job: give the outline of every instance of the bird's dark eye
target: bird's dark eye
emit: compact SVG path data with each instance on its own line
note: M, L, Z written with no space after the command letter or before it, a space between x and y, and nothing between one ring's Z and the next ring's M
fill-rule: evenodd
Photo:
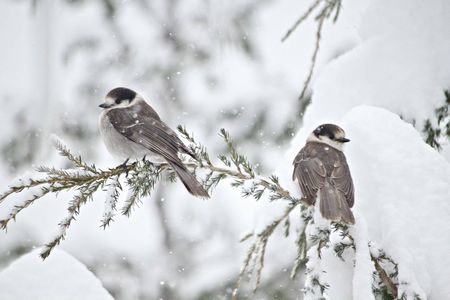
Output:
M120 104L122 100L118 99L116 99L115 102L116 104Z
M321 132L321 128L320 127L318 128L313 131L314 135L318 137L319 136Z

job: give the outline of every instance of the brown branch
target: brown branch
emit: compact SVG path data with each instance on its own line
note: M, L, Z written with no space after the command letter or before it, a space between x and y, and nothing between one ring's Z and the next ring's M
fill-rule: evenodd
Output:
M324 5L320 10L319 14L314 18L318 23L317 25L314 51L311 60L311 65L306 79L304 82L302 90L299 97L299 100L304 98L306 91L309 86L312 77L318 54L320 46L321 36L324 23L327 19L331 18L331 13L336 12L332 20L333 22L337 21L341 7L341 0L324 1L320 0L316 0L306 11L294 24L286 33L281 40L283 42L295 31L300 24L304 22L321 3L324 3Z
M316 0L308 9L291 27L282 38L281 41L284 42L297 28L302 22L306 20L309 16L315 9L320 4L321 0Z
M393 283L391 279L388 275L387 273L380 264L378 260L378 258L374 257L371 253L371 259L373 262L376 270L379 275L380 278L386 287L388 291L392 296L396 300L398 295L398 290L397 286Z
M304 83L303 88L300 94L299 99L303 99L304 96L311 80L314 69L316 62L320 46L321 34L323 26L325 19L325 17L321 17L318 22L319 22L317 27L316 34L315 47L312 58L311 59L311 64L308 75Z
M253 243L248 252L242 266L232 294L232 300L237 300L237 296L243 276L247 270L250 264L252 257L257 258L259 255L259 266L256 272L256 283L254 289L255 292L260 283L262 270L264 266L264 260L266 248L269 238L282 221L286 219L289 215L301 202L299 201L289 205L281 216L276 219L257 235L257 240ZM247 235L249 237L253 235ZM250 273L254 273L251 270Z
M137 165L135 164L130 164L126 165L120 165L114 168L106 170L98 170L100 171L95 173L89 174L84 174L78 173L78 176L76 173L71 176L64 179L64 182L67 188L78 186L81 184L85 184L94 182L101 179L107 179L113 176L118 175L129 172L136 169ZM43 179L36 180L30 179L30 183L19 186L11 186L7 191L0 195L0 204L9 196L14 193L19 193L26 189L36 187L44 184L48 184L52 185L60 183L62 181L60 177L51 175Z
M242 172L235 171L228 168L218 167L212 164L201 165L200 169L201 168L206 169L217 173L229 175L229 176L243 180L256 180L257 183L262 186L269 189L274 192L278 193L285 199L301 201L303 199L296 199L291 195L289 191L285 189L280 186L270 182L266 179L258 176L254 177L251 176ZM200 167L196 164L191 164L186 164L186 166L196 167Z

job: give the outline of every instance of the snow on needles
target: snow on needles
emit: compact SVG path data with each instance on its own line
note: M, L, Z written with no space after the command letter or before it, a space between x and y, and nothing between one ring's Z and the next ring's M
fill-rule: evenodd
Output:
M70 255L59 249L55 249L52 255L44 262L39 258L38 252L41 250L36 249L15 261L7 268L0 273L0 283L1 299L5 300L26 299L42 300L75 299L98 300L113 300L111 296L102 286L99 280L82 264Z
M351 140L346 150L346 154L355 184L355 209L367 223L369 240L375 241L399 263L399 282L405 281L412 285L417 284L431 299L446 299L450 294L450 246L448 233L450 229L450 204L448 200L450 193L450 166L440 154L425 143L413 127L403 121L396 115L383 109L364 106L353 109L345 116L342 124ZM404 287L399 285L399 295Z
M375 270L371 260L369 248L369 242L367 234L367 225L364 218L360 218L358 214L355 212L356 222L358 225L353 228L352 233L355 243L355 264L353 278L353 299L375 300L372 290L373 273Z
M355 205L353 209L359 218L353 233L356 238L367 239L371 244L381 248L398 263L398 293L412 299L415 293L422 299L450 299L450 222L449 218L450 212L450 165L438 152L426 145L419 133L426 119L433 118L435 109L444 104L444 91L450 87L450 41L448 37L450 2L439 0L426 1L412 0L388 1L370 1L361 16L355 23L361 42L352 50L338 57L322 68L315 78L313 89L312 103L305 113L304 125L295 138L279 173L283 186L293 187L290 178L292 160L304 144L306 137L314 128L322 123L336 123L342 127L351 141L344 151L348 160L355 186ZM327 295L332 299L359 299L371 293L367 284L370 260L366 251L356 253L356 265L354 269L351 257L346 263L354 272L339 266L340 276L335 276L336 260L325 255L320 267L328 271L324 279L330 286ZM415 128L406 122L415 123Z
M426 119L434 116L434 109L444 104L444 91L450 87L450 40L448 36L450 25L448 14L450 10L450 2L442 0L421 1L417 0L387 1L372 1L362 14L360 21L354 24L362 42L353 49L330 62L317 77L313 89L312 104L305 115L305 125L313 121L338 121L350 108L363 104L379 106L386 108L400 115L409 122L416 122L417 128L421 130Z
M355 208L367 222L370 240L377 241L399 264L399 282L406 282L418 293L421 289L432 299L444 299L450 295L450 259L448 255L450 248L448 233L450 229L450 206L448 199L450 192L450 165L433 149L424 143L417 131L410 125L404 122L396 115L381 109L361 107L353 110L345 117L343 123L353 141L348 148L347 155L354 177L357 194ZM408 286L399 285L399 294Z
M369 240L371 245L381 248L398 263L399 275L399 295L416 293L423 299L448 299L450 294L450 235L450 204L449 200L450 190L450 164L435 150L426 144L413 126L401 120L399 116L384 109L368 106L359 106L348 112L338 124L342 126L351 142L346 145L345 152L355 185L355 205L353 209L358 220L352 231L357 247L361 248ZM320 267L328 272L324 275L324 281L330 286L327 292L328 299L361 299L360 295L371 295L371 288L368 283L372 268L369 254L366 249L359 249L354 257L346 257L343 264L334 254L325 252ZM304 144L304 139L296 138L282 169L277 172L286 181L291 173L289 162L295 154ZM302 130L298 136L306 136Z
M116 208L117 202L119 197L118 188L120 185L118 176L114 176L107 185L105 203L103 217L102 221L103 225L103 226L107 226L112 220L116 213Z

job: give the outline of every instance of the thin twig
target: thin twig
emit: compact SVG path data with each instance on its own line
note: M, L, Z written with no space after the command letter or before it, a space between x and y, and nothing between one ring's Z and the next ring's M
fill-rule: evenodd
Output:
M237 299L237 295L240 287L243 276L248 269L251 259L254 258L259 257L259 266L256 272L256 282L254 288L255 292L260 283L262 270L264 266L264 262L265 252L268 241L269 238L282 221L286 219L289 215L300 203L302 202L298 201L290 204L285 210L283 214L273 221L262 231L257 235L257 238L250 248L244 261L237 279L232 295L232 300Z
M232 300L237 300L237 296L241 283L243 276L250 263L251 258L253 257L253 253L255 252L256 248L256 244L253 244L250 248L247 253L247 255L241 267L241 269L239 273L238 278L236 282L235 287L233 290L232 295Z
M298 96L299 100L303 99L311 81L315 66L320 46L321 37L323 26L326 20L332 18L332 22L335 23L338 19L341 8L342 3L340 2L343 0L317 0L311 4L305 12L289 29L286 33L281 40L283 42L296 30L298 26L304 22L318 7L321 3L325 3L324 4L319 13L314 19L318 22L315 37L315 46L313 54L311 59L311 63L307 77L304 82L302 90L299 97ZM330 16L334 13L334 17Z
M317 7L321 2L323 0L316 0L308 9L289 29L282 38L281 41L283 42L287 40L290 36L297 28L302 22L306 20L309 16Z
M387 273L382 267L379 262L377 257L376 257L371 254L371 259L373 262L376 270L380 278L386 287L389 293L392 295L393 299L397 299L398 293L398 289L396 285L393 282Z
M319 52L321 36L321 33L325 19L326 18L320 18L319 21L316 32L315 48L311 59L311 63L308 75L303 85L303 88L298 98L299 100L303 99L312 77L317 58L318 52Z
M18 213L46 194L76 189L78 192L69 204L67 217L59 223L60 229L58 235L50 242L46 244L41 254L42 258L47 257L50 253L66 236L66 231L79 213L81 208L87 201L92 200L93 194L106 185L107 181L113 179L114 185L110 185L109 195L114 198L107 201L108 208L104 217L103 226L106 227L112 219L120 186L119 179L121 175L126 175L126 183L130 190L132 196L125 204L121 212L127 216L140 198L149 196L163 171L171 168L167 164L155 165L144 159L130 164L125 163L116 167L105 170L99 169L94 165L88 165L79 157L73 156L68 148L59 143L57 147L61 155L65 156L76 165L77 169L61 170L45 167L40 167L39 171L46 174L45 178L23 180L22 185L18 184L11 187L0 196L0 202L13 193L19 193L26 189L41 187L40 192L16 205L5 220L0 220L0 226L5 229L8 221L15 219ZM245 156L239 154L234 146L231 138L225 130L221 130L221 134L228 146L228 154L219 157L226 167L220 167L213 164L210 159L205 147L198 143L182 128L188 140L193 143L192 148L196 157L185 165L195 170L199 168L210 171L204 186L217 185L222 179L228 177L236 180L231 185L235 187L241 187L244 195L251 195L258 199L267 191L269 200L285 199L290 201L283 214L274 220L259 233L248 235L243 240L255 235L255 240L249 249L240 271L233 293L233 299L236 299L245 272L256 276L254 291L258 287L261 281L261 276L265 263L266 248L270 237L283 221L287 232L289 225L288 219L290 214L299 205L301 209L301 221L305 224L298 240L298 253L293 272L294 276L301 263L308 260L308 254L306 250L306 235L305 231L311 220L311 213L301 199L294 198L289 191L283 188L276 176L264 177L255 173L254 169ZM392 259L383 253L376 257L371 254L371 258L379 277L390 294L396 298L398 294L397 287L393 281L398 276L398 266ZM342 254L346 249L352 247L355 251L355 241L349 233L348 225L333 221L331 229L340 231L342 238L348 237L349 243L341 243L340 247L334 248L337 255L342 259ZM320 260L322 247L329 247L330 228L323 228L314 235L310 236L312 242L317 244L316 255ZM386 260L394 265L394 273L388 273L381 265L381 260ZM312 278L311 284L318 286L323 293L327 285L320 282L319 278ZM331 13L324 10L322 14Z

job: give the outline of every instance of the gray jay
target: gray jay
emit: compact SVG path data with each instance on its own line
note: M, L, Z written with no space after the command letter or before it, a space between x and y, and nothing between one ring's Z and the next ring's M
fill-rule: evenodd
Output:
M154 109L136 92L127 88L119 87L112 90L106 95L105 102L98 106L104 108L99 117L99 129L104 142L109 152L114 156L123 159L141 159L145 156L149 160L154 163L168 163L175 172L186 188L192 195L204 198L209 198L208 193L197 180L188 170L178 156L179 153L185 153L195 158L195 156L190 149L183 144L174 131L167 126L160 118Z
M305 202L310 205L314 205L318 193L320 204L320 211L322 216L326 219L334 221L340 221L350 224L355 224L355 219L350 209L354 203L354 188L352 178L350 172L343 150L343 144L350 141L345 136L344 130L333 124L323 124L318 127L311 133L307 139L306 145L301 149L295 158L293 163L294 167L293 175L293 179L298 181Z

